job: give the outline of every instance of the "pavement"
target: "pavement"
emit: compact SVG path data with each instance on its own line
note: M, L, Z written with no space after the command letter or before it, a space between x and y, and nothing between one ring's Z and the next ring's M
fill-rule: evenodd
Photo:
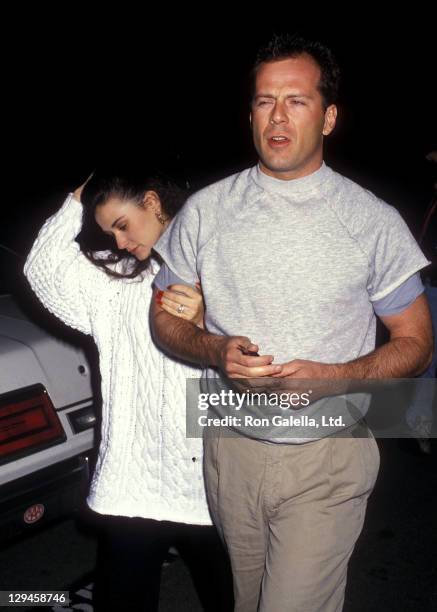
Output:
M437 439L431 440L432 455L423 455L413 439L387 439L378 441L381 453L381 467L375 489L370 499L364 527L350 562L344 612L437 612ZM81 522L70 520L54 526L51 530L0 551L0 591L7 588L48 589L70 590L72 601L69 606L52 608L58 612L62 610L78 610L92 612L93 569L95 560L95 539L89 528ZM200 612L201 608L187 570L180 559L176 559L163 568L161 591L160 612Z

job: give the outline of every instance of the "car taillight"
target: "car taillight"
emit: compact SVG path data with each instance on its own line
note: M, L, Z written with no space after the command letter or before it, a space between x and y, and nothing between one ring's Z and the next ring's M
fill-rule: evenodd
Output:
M65 440L66 436L62 426L47 392L40 384L4 394L0 398L0 464L18 455L28 455Z

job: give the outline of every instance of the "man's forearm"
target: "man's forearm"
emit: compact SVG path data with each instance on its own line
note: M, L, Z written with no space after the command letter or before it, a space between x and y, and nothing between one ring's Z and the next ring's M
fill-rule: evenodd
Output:
M346 379L374 379L414 377L423 372L429 365L432 353L432 344L424 344L415 338L405 337L396 337L367 355L343 364L336 364L337 373L336 377Z
M217 356L220 350L224 337L217 335L211 334L200 328L188 321L174 316L156 307L152 309L151 322L153 334L158 344L166 351L177 357L190 362L205 365L218 366L218 361Z
M158 344L167 352L181 359L202 365L208 365L217 367L227 376L231 378L249 378L271 376L281 370L281 366L272 365L272 355L254 355L260 348L247 337L219 335L212 334L196 326L192 322L168 313L158 303L154 296L152 301L150 313L153 336Z

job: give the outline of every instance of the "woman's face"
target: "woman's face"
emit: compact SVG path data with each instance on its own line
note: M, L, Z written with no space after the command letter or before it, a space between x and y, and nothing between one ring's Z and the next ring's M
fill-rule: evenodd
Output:
M152 248L165 230L170 221L166 221L163 225L156 216L161 213L161 206L159 198L155 192L150 191L145 194L142 207L130 200L122 200L118 197L112 197L96 208L95 217L96 221L104 233L113 236L119 249L125 249L139 260L145 260L150 254Z

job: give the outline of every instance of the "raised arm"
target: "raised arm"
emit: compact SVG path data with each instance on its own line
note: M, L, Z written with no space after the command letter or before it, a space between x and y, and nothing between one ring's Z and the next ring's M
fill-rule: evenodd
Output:
M60 210L45 222L38 235L27 258L23 271L32 289L46 308L68 325L86 334L91 334L90 313L99 286L102 282L104 273L96 268L82 253L75 239L82 227L82 204L70 193Z

